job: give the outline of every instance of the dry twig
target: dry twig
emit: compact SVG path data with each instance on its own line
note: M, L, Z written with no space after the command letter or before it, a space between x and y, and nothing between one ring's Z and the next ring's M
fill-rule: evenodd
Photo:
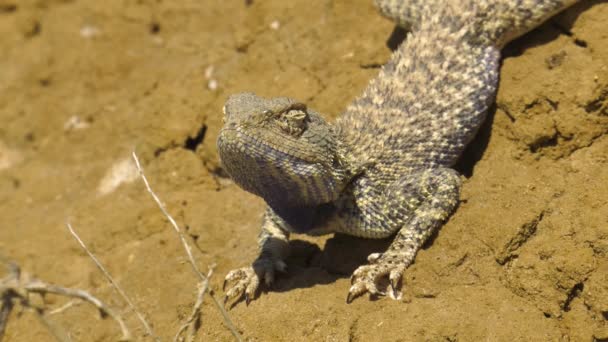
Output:
M81 239L68 221L67 227L72 236L74 237L83 249L94 262L96 265L102 272L106 278L123 299L135 313L142 324L147 334L157 341L161 341L154 333L150 325L146 320L141 312L137 310L134 304L131 300L122 289L116 282L106 269L96 257L88 248Z
M2 259L8 267L8 275L0 280L0 340L2 339L9 316L16 303L20 304L22 307L33 310L41 321L59 341L69 341L67 335L56 326L46 317L45 312L46 308L36 306L29 301L29 296L34 293L43 296L49 294L53 294L70 298L79 299L88 302L96 307L100 312L102 318L109 316L117 322L120 327L122 334L121 341L127 341L131 340L131 334L121 317L113 311L99 299L87 292L79 289L74 289L62 287L50 284L34 278L26 273L22 272L18 265L13 262Z
M185 340L185 341L190 342L194 341L194 336L196 332L196 322L200 321L202 304L203 302L203 295L207 292L209 284L209 280L213 273L213 269L215 265L211 265L208 273L204 282L199 283L197 297L196 301L194 305L191 313L187 321L181 326L176 335L173 342L183 342L184 340L182 336L183 332L190 328L188 335Z
M200 315L200 308L196 309L197 303L199 307L202 303L202 296L208 288L209 279L198 268L190 246L189 245L181 229L173 218L168 212L160 199L151 188L141 166L138 157L134 151L132 155L134 161L147 190L157 204L159 208L169 221L179 237L188 257L189 262L200 281L199 286L199 293L193 312L199 312L199 314L194 314L195 316ZM224 307L211 292L208 292L210 297L223 317L225 323L232 334L237 341L242 341L242 338L229 317ZM180 329L176 338L180 336L184 328L183 325ZM188 322L185 324L187 329L195 320L193 318L192 322ZM198 298L200 298L200 305Z

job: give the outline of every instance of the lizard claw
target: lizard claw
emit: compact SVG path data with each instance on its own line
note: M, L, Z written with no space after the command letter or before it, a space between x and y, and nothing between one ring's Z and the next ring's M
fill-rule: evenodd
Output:
M224 282L226 286L229 283L235 283L225 293L224 305L230 300L235 299L238 301L245 297L245 299L254 297L259 286L260 280L253 267L245 267L228 272Z
M249 305L251 301L251 298L246 292L245 296L245 300L246 306L250 306Z
M367 292L371 295L387 296L387 292L391 298L396 300L401 298L401 293L399 290L399 282L405 269L405 265L395 262L395 257L386 254L380 255L375 254L369 257L370 264L362 266L355 270L351 278L351 285L347 298L347 303L350 303L355 298ZM378 288L380 280L388 276L389 283L387 287L387 291L382 291Z
M397 291L398 285L398 279L390 279L390 284L391 290L393 293Z
M351 303L354 298L354 297L351 292L349 292L346 299L346 303L349 304Z
M244 300L247 306L255 299L261 282L267 286L271 286L275 277L275 271L285 272L287 266L283 261L266 259L257 259L252 266L238 269L230 271L225 278L223 286L225 293L224 306L231 298L237 301ZM229 282L234 284L226 292L226 287Z

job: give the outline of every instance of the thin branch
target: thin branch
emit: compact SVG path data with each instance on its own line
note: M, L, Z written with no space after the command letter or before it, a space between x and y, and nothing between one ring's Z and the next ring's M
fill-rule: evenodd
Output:
M85 291L78 289L65 288L63 287L47 284L38 280L34 280L22 286L26 291L35 293L44 294L50 293L68 297L80 299L90 303L98 308L102 316L109 316L115 320L120 325L123 336L123 340L131 340L130 332L129 331L121 317L116 314L99 299Z
M176 335L173 342L184 341L184 340L181 336L183 332L187 330L190 327L192 327L186 339L186 341L190 342L194 340L196 329L194 325L196 321L200 319L203 300L204 294L207 292L209 284L209 280L213 273L214 264L213 266L211 266L204 282L199 283L198 290L197 298L195 304L191 313L186 323L181 326Z
M1 290L0 295L2 295L2 300L0 310L0 342L2 341L2 337L4 336L4 332L11 312L14 305L11 298Z
M60 307L52 310L48 312L48 315L53 315L61 313L72 307L77 305L81 303L82 302L78 301L73 300L68 302L67 303Z
M201 281L205 281L205 277L201 272L196 265L196 262L192 252L191 248L187 242L185 236L180 228L172 216L168 212L165 206L159 198L151 188L138 159L137 155L133 151L132 155L135 162L137 168L142 179L148 192L153 198L162 212L167 218L178 235L189 259L189 263L190 263L194 271L200 279Z
M43 296L47 294L53 294L66 297L79 299L90 303L98 308L103 317L109 316L117 322L120 327L122 334L121 341L127 341L131 340L131 334L121 317L115 313L99 299L87 292L79 289L72 289L49 284L33 278L28 273L22 273L18 265L10 261L6 263L9 267L9 275L0 281L0 297L2 300L2 306L0 309L0 339L1 341L10 312L17 300L23 308L32 309L40 320L54 337L61 342L66 342L70 341L69 337L65 332L46 317L44 307L38 307L32 304L29 300L29 296L33 293Z
M161 341L153 332L151 327L144 317L142 313L136 309L135 305L122 289L116 282L109 273L106 269L91 251L87 247L72 227L68 221L67 228L71 234L94 262L114 288L120 295L123 299L135 313L142 324L147 334L151 336L155 341Z
M56 324L49 320L43 311L34 309L34 311L39 320L47 329L55 339L61 342L71 342L71 340L64 330ZM122 341L130 341L130 336L125 337L123 334ZM127 338L129 339L124 339Z
M149 194L150 194L162 212L167 218L178 235L187 255L192 268L197 276L199 277L201 284L205 284L207 281L207 286L199 286L207 290L208 286L208 278L202 274L202 273L198 268L190 247L182 231L176 222L166 209L166 207L152 189L144 173L139 160L135 152L132 152L132 156L141 177ZM241 342L242 338L228 315L228 314L224 307L210 291L209 295L217 308L223 317L225 323L232 334L237 341Z

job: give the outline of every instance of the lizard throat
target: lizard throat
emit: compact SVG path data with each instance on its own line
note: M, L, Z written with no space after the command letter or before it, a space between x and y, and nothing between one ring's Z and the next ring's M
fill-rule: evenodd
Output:
M337 198L343 186L345 172L338 169L334 165L318 162L312 162L296 157L293 153L289 153L276 149L274 145L267 144L238 130L226 128L220 132L217 144L223 166L232 179L243 189L261 197L272 207L308 207L331 202Z

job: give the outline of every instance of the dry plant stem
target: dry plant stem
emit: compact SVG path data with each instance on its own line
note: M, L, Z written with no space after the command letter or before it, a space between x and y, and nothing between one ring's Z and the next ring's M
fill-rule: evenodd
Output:
M58 314L67 310L68 309L81 303L80 301L70 301L58 308L52 310L48 312L49 315L53 315Z
M141 166L138 158L135 152L132 152L132 156L141 177L148 192L153 198L162 212L167 218L178 235L187 254L191 265L195 273L199 278L202 284L208 283L208 278L203 275L196 265L196 262L189 245L182 231L176 222L166 209L164 205L159 198L151 188ZM211 292L209 295L217 308L222 315L225 323L232 334L237 341L242 341L242 338L229 317L224 307Z
M211 266L204 282L199 283L198 290L197 298L195 304L191 313L186 323L181 326L176 335L173 342L184 341L184 340L181 336L183 332L190 328L186 341L190 342L194 341L194 336L196 332L196 328L194 325L197 319L200 318L204 294L207 292L209 284L209 280L213 273L213 266Z
M131 335L127 327L121 317L108 307L100 300L87 292L79 289L66 288L48 284L35 280L23 286L26 291L41 294L49 294L47 293L55 294L67 297L77 298L89 302L98 308L103 315L108 315L118 323L121 329L123 335L122 340L132 340Z
M47 318L46 314L37 310L33 310L35 311L39 320L47 329L55 339L61 342L71 342L71 340L64 330ZM127 341L124 336L120 339L123 341Z
M72 236L77 240L80 245L94 262L114 288L120 295L135 313L142 324L147 334L157 341L161 340L156 336L152 330L150 325L146 320L141 312L137 310L134 304L105 268L96 257L88 248L80 238L68 221L67 227Z
M1 305L0 310L0 342L2 341L2 337L3 337L7 322L8 322L8 318L12 310L13 304L6 294L2 293L5 291L0 291L0 295L2 295L2 301L0 304Z
M137 155L133 151L132 155L140 175L145 185L147 190L159 207L162 212L167 218L178 235L187 254L191 265L194 271L203 282L205 277L200 271L196 265L196 262L191 249L181 229L171 215L169 214L161 200L159 198L151 188L138 159Z
M117 322L121 329L122 334L121 341L127 341L131 340L131 334L121 317L115 313L100 300L87 292L79 289L72 289L49 284L33 278L26 274L22 274L18 266L12 262L8 262L10 275L0 280L0 298L2 298L2 306L0 309L0 339L1 341L8 318L16 300L25 308L32 309L40 320L57 340L66 342L70 340L66 333L47 318L43 308L37 307L29 302L29 294L36 293L42 296L47 294L51 294L78 299L88 302L98 308L102 316L109 316Z
M12 298L11 291L13 291L11 284L11 279L14 283L14 279L19 279L20 275L20 270L18 266L4 257L5 256L0 255L0 260L7 266L9 275L6 277L0 280L0 326L0 342L1 342L3 337L10 314L14 305Z

